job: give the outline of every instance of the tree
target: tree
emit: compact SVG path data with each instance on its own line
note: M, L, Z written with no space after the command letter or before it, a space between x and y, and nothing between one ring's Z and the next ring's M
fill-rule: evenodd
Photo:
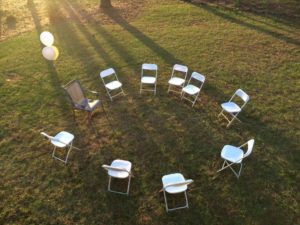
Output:
M107 9L107 8L111 8L112 7L111 0L100 0L100 8Z

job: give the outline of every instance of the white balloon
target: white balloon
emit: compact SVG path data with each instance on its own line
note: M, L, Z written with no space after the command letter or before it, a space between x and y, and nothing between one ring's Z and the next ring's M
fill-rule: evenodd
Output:
M59 55L59 53L58 49L54 46L48 47L49 46L45 47L44 47L42 51L42 53L43 57L47 59L47 60L51 60L52 61L57 59Z
M46 31L42 32L40 36L40 40L44 45L49 47L53 45L54 41L54 37L53 36L50 32Z

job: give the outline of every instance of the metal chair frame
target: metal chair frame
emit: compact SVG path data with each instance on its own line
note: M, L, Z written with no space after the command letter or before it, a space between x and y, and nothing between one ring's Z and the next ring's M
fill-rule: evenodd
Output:
M242 110L249 100L250 99L249 97L243 90L239 89L233 94L233 95L228 102L232 102L232 101L235 96L239 96L244 102L242 106L239 108L241 109L240 111L236 113L232 113L228 112L222 108L222 110L218 115L218 119L222 114L223 118L224 118L228 121L227 128L232 124L235 119L240 122L242 121L238 118L237 117L238 115ZM231 121L224 113L224 111L233 117L232 118Z
M205 76L196 72L193 72L186 86L185 87L183 87L182 90L181 95L181 99L184 99L189 101L193 104L192 105L193 108L198 98L201 91L203 85L205 81ZM188 93L185 92L184 89L186 87L189 85L190 85L190 83L192 79L194 79L202 83L201 84L199 87L200 91L193 95L189 95L193 97L194 99L195 100L188 99L190 98L185 97L185 94L188 94Z
M245 146L248 145L248 149L246 153L244 153L243 157L240 159L234 162L229 162L228 160L224 159L224 161L221 169L220 169L216 172L220 172L225 169L229 167L238 179L240 177L243 165L243 159L249 156L251 153L253 149L254 143L254 139L251 139L242 145L238 147L240 149ZM232 166L236 164L239 164L240 166L238 172L233 169Z
M170 183L164 186L163 187L161 191L163 191L164 195L165 204L166 210L167 212L176 210L185 208L189 208L189 205L187 195L187 189L181 192L173 193L169 193L166 189L169 187L177 187L185 185L188 185L192 183L194 181L190 179L180 182L178 182ZM176 194L181 193L184 192L185 200L185 204L186 205L173 208L169 208L167 198L167 193L172 194Z
M156 64L146 64L146 63L142 65L141 74L140 92L141 95L142 91L153 91L155 96L156 93L157 79L158 68ZM146 77L146 76L144 76L145 70L150 71L155 71L155 75L154 76L150 76L152 78L155 78L155 82L153 83L143 83L142 81L143 77ZM154 85L154 89L144 88L143 90L143 84L149 85L153 84ZM149 77L148 75L147 78L148 77Z
M101 72L100 73L100 77L103 83L107 93L111 101L113 101L113 98L119 96L121 94L123 94L125 97L125 94L122 87L122 83L119 80L117 75L114 69L112 68L110 68L105 70ZM106 83L104 79L105 78L111 76L113 76L113 74L116 79L116 81L120 82L121 83L121 86L112 90L111 91L108 87L107 89L107 84L111 83L112 82ZM114 95L111 95L112 92L118 89L122 90Z
M184 82L180 85L174 85L169 83L168 92L167 90L168 94L170 91L177 93L180 93L181 95L182 89L183 88L186 81L186 79L188 72L188 67L183 65L175 64L173 67L171 76L170 80L175 77L176 77L178 76L174 76L176 72L183 73L184 75ZM180 91L175 90L170 87L174 86L181 89Z
M60 158L57 156L55 154L57 147L57 146L53 144L54 146L52 154L52 157L60 161L65 163L66 164L67 164L68 158L70 153L73 148L78 150L82 150L78 148L74 146L73 147L73 142L74 138L70 143L65 143L48 134L44 132L41 132L41 134L51 141L53 141L61 143L66 146L61 148L64 148L68 146L69 147L67 151L67 154L65 159Z
M108 191L111 192L121 194L129 195L130 186L131 182L132 173L124 168L116 167L105 165L101 166L108 171L111 170L126 172L128 173L128 183L126 192L122 192L113 190L111 188L111 180L112 176L109 175L108 187ZM118 178L114 177L114 178L118 179L122 179L120 178Z
M67 83L66 85L62 86L62 88L66 91L71 102L73 107L73 114L74 120L76 117L75 110L79 110L87 112L87 114L89 122L91 122L93 110L91 110L88 104L90 100L86 97L85 92L86 91L93 94L98 95L99 95L99 93L95 91L87 90L89 89L84 89L79 81L75 79ZM86 99L85 105L81 105L74 102L71 95L67 90L73 83L77 83L79 86L82 92L83 97ZM97 103L97 105L101 105L104 111L104 108L102 104L102 102L99 98L99 103ZM98 106L95 106L95 110L96 108Z

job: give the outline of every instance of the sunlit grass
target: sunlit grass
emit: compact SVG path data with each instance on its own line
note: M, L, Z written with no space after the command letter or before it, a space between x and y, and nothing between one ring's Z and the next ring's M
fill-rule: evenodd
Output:
M0 124L0 223L9 224L214 224L297 224L299 220L299 171L299 79L300 69L299 32L296 28L248 13L235 12L208 5L196 5L170 0L156 6L157 0L149 1L141 14L129 22L116 12L106 12L112 23L101 24L89 14L87 4L95 6L97 1L58 0L45 2L44 16L50 18L47 27L42 22L39 5L34 0L28 10L36 30L0 42L0 93L1 97ZM89 125L84 113L78 112L74 121L69 102L61 86L74 78L79 79L84 87L100 91L105 108L111 119L114 130L110 127L101 109L93 116L93 126ZM200 101L193 109L189 102L181 100L177 94L167 94L167 81L174 63L186 64L192 71L203 73L206 79ZM190 209L166 214L161 190L161 176L174 172L180 172L195 181L189 192ZM116 158L131 160L134 174L129 197L125 197L107 192L107 175L100 165L109 163ZM254 137L256 141L253 153L245 162L245 166L239 181L230 170L216 173L221 166L220 151L225 144L239 145ZM65 129L75 135L75 143L82 151L72 151L67 166L51 158L52 146L38 134L43 131L53 134ZM221 103L228 100L237 88L243 88L252 98L240 116L242 123L236 122L227 130L225 121L217 119ZM120 97L111 103L105 93L98 72L113 66L124 85L125 97ZM150 93L139 94L140 67L143 62L159 64L157 95ZM44 30L50 30L55 36L55 44L60 50L60 58L52 64L42 59L39 33ZM180 202L181 197L172 199Z

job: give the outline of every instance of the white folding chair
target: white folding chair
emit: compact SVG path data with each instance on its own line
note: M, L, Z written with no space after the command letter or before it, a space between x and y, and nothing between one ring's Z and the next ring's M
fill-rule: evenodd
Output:
M186 180L182 174L178 173L174 173L174 174L165 175L162 177L163 189L162 188L164 195L166 210L168 212L174 210L185 208L187 208L189 207L187 195L186 191L188 187L188 185L192 183L194 181L190 179ZM186 205L174 208L169 208L168 206L167 197L166 193L173 194L181 193L184 192Z
M119 80L115 71L112 67L101 72L100 73L100 77L106 89L107 93L109 96L111 101L113 101L113 97L115 97L121 94L123 94L125 97L125 94L122 88L122 84ZM118 91L116 90L121 90L113 95L112 94L112 93Z
M168 93L171 91L179 93L181 93L181 89L180 92L175 90L170 87L174 86L176 88L180 88L182 89L186 80L188 69L188 67L183 65L175 64L173 67L172 74L170 79L168 82L169 84Z
M142 91L142 90L147 91L153 91L155 95L156 93L157 76L157 72L158 68L156 64L142 64L141 76L140 93L141 95ZM143 88L143 84L148 85L146 86L153 85L154 87L154 89L148 89L150 88L144 89ZM147 73L153 73L155 74L146 75L144 74Z
M103 168L108 171L109 178L108 187L108 191L121 194L125 194L128 195L129 193L130 183L132 175L131 171L132 163L128 161L117 159L112 162L110 166L106 165L102 165ZM129 179L128 183L127 190L126 192L123 192L111 190L111 180L112 176L114 178L124 179L127 178Z
M182 89L181 99L183 98L191 102L192 102L192 107L193 107L197 100L203 85L205 81L205 76L196 72L193 72L189 80L187 85ZM190 98L185 97L185 94L187 94L194 98L192 99L194 100L190 100ZM193 80L197 81L198 85L191 84L192 81L193 83Z
M237 178L239 178L241 173L242 167L242 163L243 159L249 156L252 152L254 144L254 139L249 140L249 141L238 147L233 146L229 145L225 145L222 150L221 152L221 156L224 160L224 162L221 169L216 172L219 172L227 168L230 168ZM236 164L239 164L240 166L239 171L237 172L234 170L232 166ZM247 144L247 150L245 154L243 150L242 151L242 147L246 146Z
M218 116L219 117L222 115L228 122L227 126L228 128L235 119L236 119L241 122L237 117L238 115L242 110L245 105L246 105L250 98L243 90L239 89L233 94L233 95L229 101L225 103L221 104L222 110ZM234 102L231 100L233 100L235 96L236 96L240 97L243 101L244 102L241 107ZM231 115L232 117L231 121L223 112L225 112L224 111Z
M79 149L73 146L74 135L70 133L65 131L61 131L53 137L44 132L41 132L41 134L51 141L50 142L54 145L53 153L52 151L52 157L65 163L66 165L71 149L74 148ZM65 158L66 159L59 158L59 157L55 155L56 150L57 146L59 148L63 148L68 147L67 154Z

